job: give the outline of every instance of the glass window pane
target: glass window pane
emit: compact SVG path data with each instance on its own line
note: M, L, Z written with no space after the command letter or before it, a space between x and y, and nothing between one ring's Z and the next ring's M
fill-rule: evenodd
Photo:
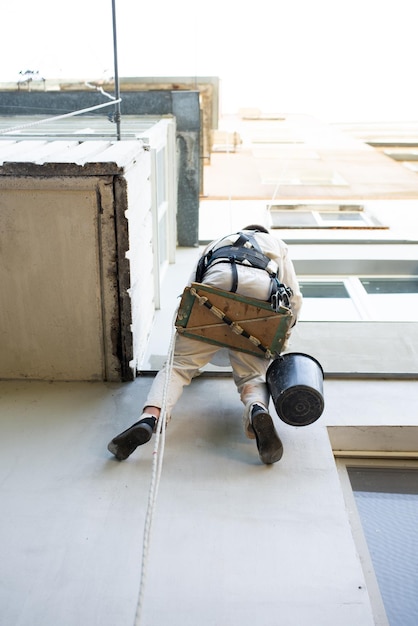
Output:
M330 281L305 281L301 280L299 283L304 299L300 317L300 321L354 321L360 319L360 315L345 286L344 282L340 280Z
M418 511L418 470L393 469L347 468L372 561L390 626L415 626L418 622L418 533L417 527Z
M368 294L395 294L418 293L418 276L412 276L410 277L398 278L394 277L392 278L388 277L382 278L362 278L360 279L363 286Z
M320 215L321 219L325 221L331 221L335 222L337 221L354 222L352 221L360 222L364 222L363 216L359 213L351 213L337 212L339 213L331 212L321 212Z
M367 307L371 319L390 321L416 321L418 318L418 277L413 276L401 278L390 277L374 278L361 278L360 281L367 293Z
M339 281L321 281L309 282L300 281L299 285L304 298L349 298L349 295L343 282Z
M278 211L274 210L270 213L272 220L272 226L275 228L288 227L317 226L317 223L312 213L310 212L295 211L291 210L285 211Z

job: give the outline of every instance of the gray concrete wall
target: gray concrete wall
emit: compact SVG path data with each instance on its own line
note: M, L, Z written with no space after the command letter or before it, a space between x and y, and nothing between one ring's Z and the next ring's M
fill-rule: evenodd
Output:
M254 442L245 439L241 426L241 405L231 378L200 377L187 388L168 427L163 468L146 564L141 626L198 624L202 625L261 626L375 626L368 589L332 452L328 428L343 427L371 446L367 433L393 426L410 426L414 434L409 449L417 449L416 382L385 381L325 381L326 409L319 422L303 429L278 424L285 449L284 458L271 468L260 464ZM2 434L0 473L2 484L0 603L3 624L26 626L40 626L89 624L93 626L132 626L139 598L145 519L152 472L153 443L138 450L127 462L117 463L106 450L107 441L131 423L139 413L152 380L142 376L131 384L0 382L0 415ZM349 449L351 444L340 430L333 438L338 449ZM398 450L396 437L387 438L391 450Z

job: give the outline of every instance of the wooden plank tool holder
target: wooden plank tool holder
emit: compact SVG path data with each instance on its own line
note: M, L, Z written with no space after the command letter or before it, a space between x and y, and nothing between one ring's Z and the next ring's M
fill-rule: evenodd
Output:
M269 302L262 301L250 298L199 283L193 283L183 291L175 323L177 331L185 336L197 340L270 359L280 354L282 347L286 340L286 336L294 320L290 309L281 306L277 312L273 310Z

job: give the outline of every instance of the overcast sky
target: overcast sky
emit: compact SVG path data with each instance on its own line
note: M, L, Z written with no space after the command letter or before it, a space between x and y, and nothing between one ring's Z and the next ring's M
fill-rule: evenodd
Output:
M340 120L418 120L418 92L416 62L417 0L212 0L206 3L195 0L158 0L150 1L116 0L116 15L119 76L218 76L221 80L221 109L223 113L235 113L241 107L257 107L266 112L307 113ZM2 32L0 40L0 81L16 80L20 70L38 70L47 78L80 78L93 80L113 71L112 0L73 0L67 3L54 0L12 0L0 9Z

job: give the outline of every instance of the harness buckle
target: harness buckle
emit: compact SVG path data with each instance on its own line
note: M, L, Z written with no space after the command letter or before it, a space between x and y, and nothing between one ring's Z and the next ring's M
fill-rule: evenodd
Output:
M273 310L277 313L278 313L280 306L280 296L278 291L277 291L271 295L271 306Z
M287 308L291 308L291 304L290 299L293 293L291 289L282 284L278 284L276 291L273 292L271 296L271 304L272 308L276 313L279 312L279 309L282 302Z

